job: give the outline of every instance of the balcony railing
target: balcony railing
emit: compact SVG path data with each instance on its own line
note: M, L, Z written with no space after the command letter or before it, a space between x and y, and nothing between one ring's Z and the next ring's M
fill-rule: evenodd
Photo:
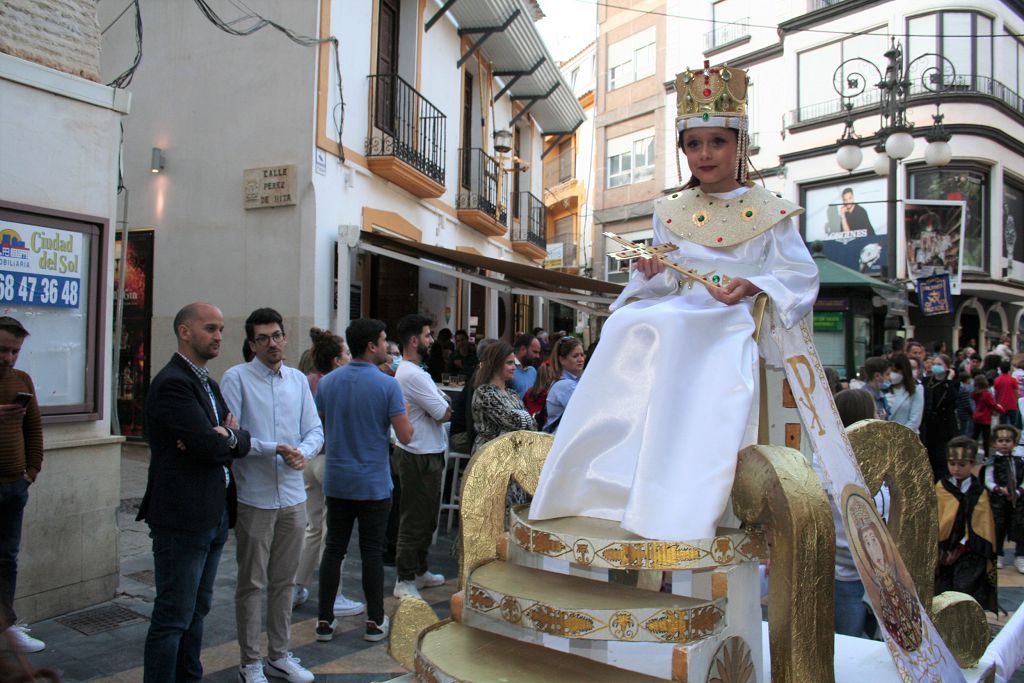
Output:
M541 200L529 192L520 192L517 199L521 221L513 226L511 240L515 249L515 242L525 243L534 246L539 253L535 258L543 258L546 253L546 208Z
M986 76L962 74L956 76L952 84L938 94L924 88L919 79L912 81L910 92L910 101L930 98L939 98L952 95L975 95L1000 101L1018 113L1024 115L1024 98L1001 82ZM845 115L843 97L800 107L790 112L788 127L821 119L840 118ZM878 107L880 92L877 88L870 88L860 95L852 99L854 114L862 113Z
M750 35L749 26L749 18L745 17L728 23L722 22L715 22L713 31L706 32L704 38L704 47L705 51L730 43Z
M394 74L369 75L371 90L371 128L366 143L366 157L394 156L440 185L445 184L446 116L436 107L399 76Z
M808 12L814 11L822 8L829 7L847 2L849 0L809 0L808 5Z
M484 213L490 219L503 227L507 224L507 208L508 182L499 182L501 170L498 160L488 155L481 148L460 148L460 157L462 166L459 191L456 208L460 210L474 210Z

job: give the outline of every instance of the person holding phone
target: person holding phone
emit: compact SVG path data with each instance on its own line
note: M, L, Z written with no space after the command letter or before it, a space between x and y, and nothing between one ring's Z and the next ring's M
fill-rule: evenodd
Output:
M32 380L28 374L14 368L24 341L29 334L19 321L9 316L0 316L0 628L19 651L31 653L45 649L45 642L29 636L27 627L18 623L14 607L17 573L17 562L20 545L23 515L28 499L28 490L39 474L43 459L43 436L39 409Z

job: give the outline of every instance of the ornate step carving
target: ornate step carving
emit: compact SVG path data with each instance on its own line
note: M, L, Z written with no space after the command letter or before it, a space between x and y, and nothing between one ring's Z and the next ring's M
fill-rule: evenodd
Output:
M649 540L626 532L616 522L587 517L570 517L547 520L531 520L527 518L528 506L517 506L510 511L510 541L527 552L558 559L593 568L648 570L682 570L709 569L749 561L758 562L768 558L768 548L763 531L758 528L732 529L720 528L714 538L684 541Z
M707 601L666 593L655 592L568 575L548 572L499 561L490 563L475 570L471 575L465 591L464 606L465 622L471 612L541 633L573 639L638 642L685 643L702 639L721 631L725 621L725 598Z
M580 681L591 683L620 683L627 681L638 683L653 683L664 680L600 663L533 644L524 642L453 622L442 622L423 632L415 658L416 673L420 681L432 683L448 683L456 681L529 681L533 683L566 683Z

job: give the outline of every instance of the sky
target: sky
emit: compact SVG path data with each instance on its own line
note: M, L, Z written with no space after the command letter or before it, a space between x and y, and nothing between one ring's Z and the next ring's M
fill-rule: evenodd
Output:
M596 3L592 0L538 0L546 17L535 24L539 31L554 59L560 62L566 60L588 44L596 37Z

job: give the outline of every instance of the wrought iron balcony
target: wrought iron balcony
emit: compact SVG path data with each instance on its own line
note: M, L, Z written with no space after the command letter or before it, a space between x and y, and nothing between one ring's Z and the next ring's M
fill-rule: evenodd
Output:
M705 51L711 50L725 45L749 36L750 34L748 16L731 22L722 22L718 21L714 22L714 29L706 33L704 37L704 47Z
M542 201L530 192L520 192L514 201L518 202L520 221L513 225L511 239L512 246L515 251L532 259L542 259L547 255L546 244L546 218L547 210Z
M460 148L461 165L460 176L460 187L456 205L459 220L487 236L502 236L506 233L508 184L501 176L502 170L499 161L485 153L482 148Z
M441 197L445 189L446 116L397 74L369 75L371 92L370 130L366 142L367 163L371 171L399 185L418 197Z
M980 96L980 101L987 99L1000 101L1020 116L1024 116L1024 98L998 80L985 76L965 74L957 74L952 84L940 94L929 91L921 85L918 78L912 79L910 91L910 101L927 101L954 97L959 95ZM842 119L846 114L843 97L807 105L791 111L788 116L787 128L810 122L832 119ZM873 113L879 105L880 89L867 89L861 94L851 99L854 115Z

